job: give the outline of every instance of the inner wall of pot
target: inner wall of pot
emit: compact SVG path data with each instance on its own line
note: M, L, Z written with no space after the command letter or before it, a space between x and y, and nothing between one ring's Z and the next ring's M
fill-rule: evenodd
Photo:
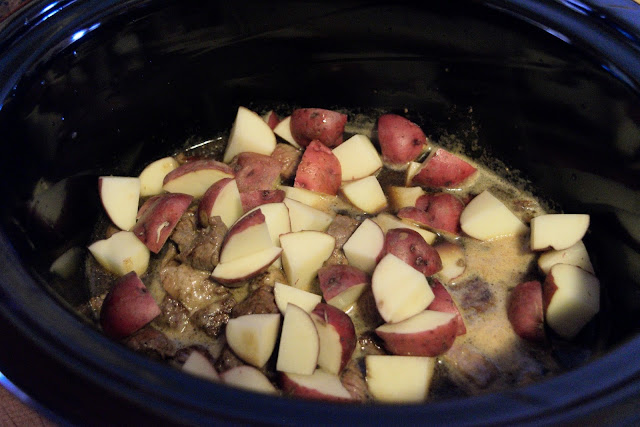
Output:
M71 37L69 45L49 60L32 67L5 102L0 116L5 152L2 162L3 223L26 263L59 300L73 308L88 298L81 276L75 283L57 281L47 270L53 260L72 245L86 246L93 225L102 213L97 195L97 175L135 175L150 161L228 131L239 104L258 110L272 108L284 116L297 106L340 108L365 113L381 110L406 113L433 140L449 148L463 148L468 155L548 200L559 211L591 214L592 224L585 240L603 287L602 334L609 348L638 331L640 307L639 172L635 166L640 146L640 104L637 96L599 65L597 57L587 56L549 34L476 6L437 5L428 10L408 6L300 5L228 5L205 2L191 8L177 5L155 10L151 7L97 23Z

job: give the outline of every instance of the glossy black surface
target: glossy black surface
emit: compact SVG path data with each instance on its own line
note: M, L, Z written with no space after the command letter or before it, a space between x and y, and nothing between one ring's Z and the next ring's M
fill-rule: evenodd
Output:
M276 423L384 422L476 423L581 419L616 421L638 420L636 405L640 395L640 366L629 362L640 358L640 228L640 60L639 30L601 5L590 3L542 1L451 2L418 6L412 3L320 2L237 2L103 1L36 2L0 30L0 109L2 213L0 299L0 335L8 351L0 351L0 370L26 392L70 422L108 424L124 420L148 424L154 419L202 424L217 421ZM594 361L555 379L505 393L412 406L340 406L253 395L192 379L113 344L74 314L72 307L85 298L87 290L58 286L46 272L52 260L69 245L87 243L89 229L99 211L94 186L96 175L137 173L146 162L227 130L239 105L282 108L309 106L399 110L405 108L433 140L462 142L479 161L486 162L490 154L506 161L496 169L518 169L530 180L533 190L554 200L567 212L590 212L593 222L586 242L604 288L601 353ZM53 189L32 197L37 180ZM640 12L630 2L627 17Z

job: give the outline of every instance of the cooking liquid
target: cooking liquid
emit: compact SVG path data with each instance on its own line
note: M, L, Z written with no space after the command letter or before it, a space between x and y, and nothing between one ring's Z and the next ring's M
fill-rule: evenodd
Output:
M507 303L510 292L515 286L524 281L541 278L536 267L537 255L528 249L529 236L506 237L485 242L479 241L470 237L439 234L437 241L453 241L463 246L466 258L466 269L462 275L449 282L441 280L450 293L460 310L466 326L466 334L457 337L452 349L470 346L481 353L490 366L495 366L495 374L488 383L479 384L459 369L456 361L448 359L447 353L438 357L438 366L432 385L430 398L474 394L504 389L534 381L557 372L559 368L547 347L522 340L514 332L507 318ZM545 213L543 205L529 193L518 188L492 171L461 155L467 161L477 167L478 173L460 188L445 190L463 199L469 199L487 188L524 222L528 223L531 217ZM207 347L214 357L218 356L224 344L224 338L213 339L187 323L181 330L162 330L175 343L177 348L198 344ZM467 286L475 280L479 280L490 293L492 302L486 310L463 309L460 303L468 292ZM354 323L358 336L379 326L383 321L376 315L366 314L362 306L357 303L347 311ZM360 133L371 137L375 122L368 115L350 115L345 132L345 141L351 134ZM347 202L337 197L327 199L326 206L315 206L327 212L348 214L361 221L370 216L358 211ZM208 145L199 143L196 149L186 151L187 155L203 155L220 160L227 139L223 135ZM383 188L391 185L404 186L405 173L384 168L377 176ZM156 301L161 301L166 294L157 274L151 273L148 287ZM248 295L248 285L230 290L238 303ZM353 357L360 360L364 356L362 349L357 347ZM446 149L460 155L448 141ZM157 267L157 260L152 260L150 271ZM430 150L439 148L436 144L430 143ZM314 287L316 292L320 293L316 280Z

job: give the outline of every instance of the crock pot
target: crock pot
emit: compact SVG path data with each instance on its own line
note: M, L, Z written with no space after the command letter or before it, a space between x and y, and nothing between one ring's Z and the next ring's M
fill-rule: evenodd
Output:
M59 423L102 425L127 424L397 424L459 424L599 422L636 422L640 417L640 182L640 6L630 0L604 1L505 0L428 2L284 1L49 0L32 2L0 26L0 105L2 225L0 232L0 368L4 384L13 384ZM258 395L201 380L139 355L105 337L73 308L88 295L85 288L60 284L48 272L49 264L69 245L85 245L99 213L94 178L102 174L135 174L148 161L206 140L229 127L238 105L286 107L291 106L345 107L359 112L381 107L389 111L406 110L431 138L444 144L453 134L476 160L503 159L494 169L507 176L517 169L533 192L556 202L559 210L590 213L593 222L585 241L602 284L604 298L595 356L564 374L529 386L470 398L443 399L418 405L342 405Z

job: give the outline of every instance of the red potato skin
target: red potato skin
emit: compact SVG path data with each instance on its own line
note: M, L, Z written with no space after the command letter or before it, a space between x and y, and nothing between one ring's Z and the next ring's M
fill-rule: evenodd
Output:
M275 112L271 111L268 115L266 119L266 122L268 125L272 130L279 124L281 120L280 119Z
M425 225L431 228L444 231L458 235L460 234L460 216L465 206L463 202L455 196L447 193L438 193L436 194L427 194L419 197L416 201L416 208L426 213L426 221Z
M200 160L195 160L186 162L166 175L163 181L163 186L172 180L191 172L207 169L212 169L219 170L232 176L234 176L234 172L229 166L224 163L209 159L204 159Z
M420 155L427 141L426 136L419 126L405 118L401 116L393 114L384 114L378 120L377 129L379 141L383 158L386 163L397 165L402 165L414 160Z
M435 357L444 353L452 346L455 340L457 332L457 323L454 317L452 320L443 325L439 326L434 329L426 331L408 334L384 332L376 330L376 334L384 341L384 344L388 351L395 355Z
M240 219L230 228L225 236L223 241L221 245L221 254L224 250L226 245L230 238L246 229L256 225L261 224L265 222L265 217L261 210L257 209L244 217Z
M151 252L156 253L160 251L181 217L188 208L193 198L192 196L180 193L166 193L151 198L139 209L138 219L131 231L144 243Z
M198 206L198 217L202 226L208 226L210 215L216 200L221 191L234 179L232 178L224 178L212 184L202 197Z
M314 139L307 147L297 168L294 187L300 188L331 195L336 195L340 188L342 175L339 161L329 148L318 141Z
M433 275L442 269L442 263L439 254L433 247L428 244L420 234L413 230L404 228L390 229L386 234L383 250L379 257L378 261L384 257L387 253L391 253L426 276Z
M113 339L122 339L132 334L150 322L161 313L160 308L136 273L132 271L121 277L117 280L107 295L103 303L100 314L100 324L105 334Z
M342 356L340 368L341 373L351 358L356 346L356 334L354 325L350 317L343 311L335 307L325 303L320 303L312 310L311 314L316 316L316 321L333 326L340 338L340 343L342 347Z
M290 128L291 133L296 142L302 147L307 147L312 141L317 140L321 143L330 148L334 148L343 142L343 134L345 125L347 121L347 115L333 111L317 108L304 108L294 110L291 115Z
M526 340L540 343L545 342L546 338L544 327L543 294L543 287L539 281L535 280L518 284L512 291L508 302L507 311L508 318L513 328L517 335Z
M434 154L426 159L421 168L412 180L412 184L435 188L451 188L459 185L476 172L475 168L460 158L442 149L437 149Z
M237 185L240 193L259 190L268 190L275 189L280 182L280 174L281 166L280 162L271 156L250 152L244 152L237 155L234 161L235 164L234 168Z
M455 303L446 288L439 281L434 279L431 286L435 298L427 308L429 310L455 314L456 330L456 334L457 336L466 334L466 327L462 317Z
M244 212L247 212L252 209L263 204L284 202L285 194L283 190L255 190L250 192L240 193L241 201Z
M329 401L336 402L350 402L353 400L326 394L314 389L308 388L298 384L295 381L291 380L285 372L279 372L279 384L284 393L289 395L311 400Z
M302 151L294 146L288 144L278 143L271 155L271 157L277 160L281 166L280 174L281 178L286 180L293 177L300 162L302 155Z
M340 264L336 264L323 267L318 271L319 285L325 301L329 301L350 287L364 283L370 283L370 278L366 273L352 266Z

